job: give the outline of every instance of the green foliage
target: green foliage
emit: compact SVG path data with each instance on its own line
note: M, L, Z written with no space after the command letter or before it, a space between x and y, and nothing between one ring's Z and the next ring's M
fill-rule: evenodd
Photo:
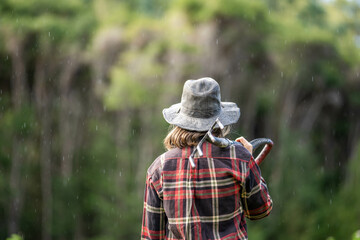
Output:
M342 238L345 236L349 239L351 233L359 228L360 222L358 216L360 216L360 211L357 205L360 200L360 194L358 190L358 184L360 180L360 146L359 143L355 149L354 148L354 153L348 165L348 169L345 184L340 193L337 197L335 204L339 205L336 209L336 215L338 216L338 220L345 222L346 220L347 224L341 227L342 228L332 234L337 238ZM336 221L331 224L335 225ZM348 219L352 219L352 221L348 221ZM354 232L353 239L356 234Z
M2 124L7 127L6 128L10 130L8 137L10 138L11 133L12 134L16 134L25 137L30 135L34 133L33 132L35 127L35 122L34 109L33 109L29 106L24 106L23 108L13 111L9 110L3 114Z
M146 103L151 103L153 98L160 89L155 87L154 83L148 84L148 78L160 75L162 70L160 65L156 63L154 53L158 54L159 49L150 47L149 51L145 50L148 54L140 56L135 53L131 53L127 56L124 56L128 66L133 68L137 68L142 72L135 78L126 67L120 67L113 70L111 78L112 82L111 86L105 99L105 103L109 106L110 109L119 109L139 107Z
M24 239L20 236L15 234L12 234L11 237L6 239L7 240L21 240Z
M321 27L325 27L325 19L326 13L324 9L318 2L314 1L309 1L306 7L305 7L300 11L298 15L302 22L306 25L317 25Z
M360 238L360 230L358 230L355 232L354 233L352 236L352 240L359 240Z
M175 6L177 8L181 8L189 16L192 21L196 22L200 22L209 21L213 19L218 17L231 18L237 18L246 20L250 22L264 21L266 17L265 10L265 5L260 2L237 0L230 0L225 4L220 1L212 0L206 2L199 0L179 0L181 1L176 1Z
M270 187L274 203L274 212L271 216L272 220L265 223L271 226L267 226L270 236L276 236L277 239L286 239L296 231L297 237L292 239L306 239L306 235L311 239L311 233L310 229L316 229L317 224L314 220L316 210L321 206L322 199L321 194L315 194L321 192L319 181L321 174L317 161L318 157L315 152L308 143L302 139L301 133L296 133L285 128L282 131L282 135L277 144L280 149L279 155L272 161L278 161L274 164L279 167L271 170L276 174L275 183ZM307 222L302 220L307 218Z
M147 168L156 156L163 152L162 142L167 126L161 115L161 109L180 100L181 87L185 79L210 75L219 81L225 92L223 99L237 102L243 111L239 126L233 127L234 133L251 136L270 136L275 142L274 149L261 168L274 201L274 210L268 218L248 224L250 239L358 239L359 211L360 194L358 190L360 162L359 125L359 49L353 41L358 34L360 6L348 1L336 1L332 3L310 0L273 1L217 0L128 1L104 0L71 0L61 1L39 0L2 0L0 4L0 73L0 195L0 219L8 220L14 142L18 142L19 152L23 159L21 169L21 184L25 199L18 226L26 239L41 239L43 202L41 179L41 140L44 133L36 100L39 62L45 61L47 90L49 95L51 140L50 148L51 156L52 225L51 234L52 239L139 239L141 221L143 184ZM9 45L15 37L22 45L28 85L28 101L16 109L11 102L15 62L9 50ZM72 136L62 137L61 120L72 114L80 114L80 120L71 122L78 134L72 156L72 173L65 177L60 169L65 157L61 149ZM80 65L69 79L67 92L60 97L64 60L75 54ZM81 98L79 106L62 112L60 102L68 97L72 99ZM7 224L0 224L0 239L9 236ZM16 234L10 240L21 239ZM98 89L96 83L101 80L102 84ZM112 29L117 34L107 35Z
M64 47L68 47L74 43L83 44L82 39L86 39L87 35L90 35L92 30L95 25L93 14L93 10L89 4L81 0L72 1L70 0L57 2L46 0L33 0L29 1L19 0L7 0L0 2L0 13L2 16L2 20L0 23L0 33L1 31L7 35L16 35L21 38L28 38L37 34L40 44L49 43L49 42L54 45L61 45Z

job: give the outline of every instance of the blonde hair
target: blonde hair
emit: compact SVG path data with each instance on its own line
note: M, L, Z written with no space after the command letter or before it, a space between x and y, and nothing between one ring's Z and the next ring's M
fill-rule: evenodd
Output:
M192 131L181 128L177 126L171 126L170 129L169 133L167 135L164 140L164 145L167 150L169 150L175 148L183 148L189 146L196 146L204 135L207 133L205 132L200 132ZM223 137L227 135L230 131L230 126L224 126L226 127L222 131L221 129L217 128L211 133L216 137Z

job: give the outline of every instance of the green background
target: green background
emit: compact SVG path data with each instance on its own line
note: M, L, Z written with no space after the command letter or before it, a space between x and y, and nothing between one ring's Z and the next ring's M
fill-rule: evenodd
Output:
M249 239L355 239L360 225L360 1L274 0L253 1L239 0L170 0L106 0L1 0L0 5L0 239L5 239L16 233L24 239L62 240L69 239L83 239L102 240L140 238L144 184L146 171L154 159L164 151L162 141L169 127L162 117L162 109L180 101L182 85L188 79L195 79L206 76L213 77L221 84L222 100L236 102L241 109L241 119L232 129L231 139L241 136L250 139L267 136L276 143L261 168L274 202L274 207L270 216L262 220L248 223Z

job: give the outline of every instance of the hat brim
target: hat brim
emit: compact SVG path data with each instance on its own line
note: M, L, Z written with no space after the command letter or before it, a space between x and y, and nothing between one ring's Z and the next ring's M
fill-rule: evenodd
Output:
M240 110L235 103L229 102L221 102L221 110L219 114L214 116L210 118L197 118L188 116L184 114L180 111L181 103L174 104L168 108L163 109L163 115L165 120L170 124L175 125L187 130L196 131L201 132L208 131L218 117L220 121L224 126L236 123L239 119L240 115Z

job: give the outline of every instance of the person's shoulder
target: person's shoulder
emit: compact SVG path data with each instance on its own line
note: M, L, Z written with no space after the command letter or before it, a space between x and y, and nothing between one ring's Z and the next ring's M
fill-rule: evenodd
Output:
M232 145L232 148L236 149L235 150L236 158L239 159L243 160L248 161L251 159L252 155L242 144L236 144Z
M182 151L181 153L181 149L177 148L175 148L165 152L156 158L150 166L147 171L147 174L150 176L157 172L159 172L166 161L170 159L175 159L179 157L181 157Z
M207 144L211 145L211 157L215 158L224 159L235 159L244 162L249 162L252 156L251 154L242 144L238 143L231 144L230 146L223 148L207 143Z

